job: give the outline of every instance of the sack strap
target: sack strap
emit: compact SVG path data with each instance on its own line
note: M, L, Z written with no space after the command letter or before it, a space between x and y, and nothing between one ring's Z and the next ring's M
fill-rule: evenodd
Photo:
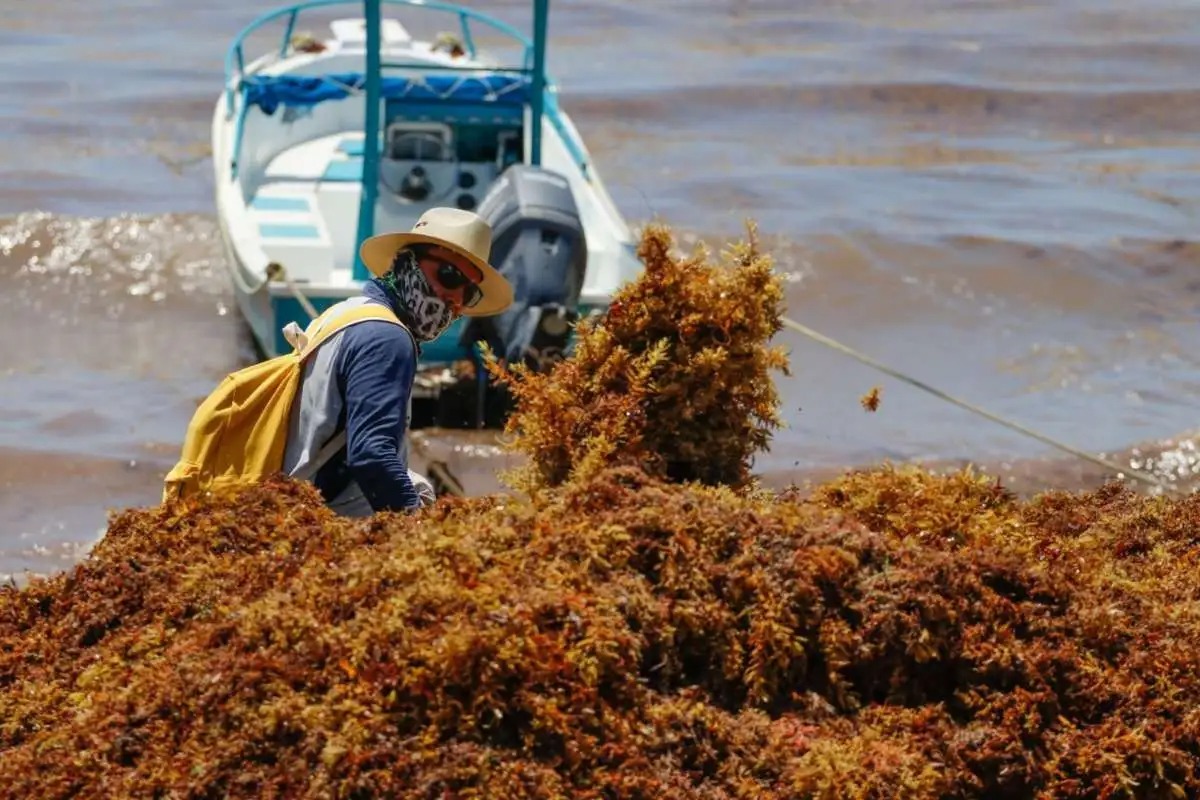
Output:
M369 320L377 320L389 322L400 326L411 335L411 331L401 322L390 308L373 302L369 302L346 310L331 319L328 310L314 321L313 328L305 332L310 338L303 350L298 355L302 361L312 355L325 341L336 333L356 323Z
M345 444L347 437L344 428L326 443L317 453L311 461L302 469L294 473L293 477L302 480L311 480L319 469L325 465Z
M315 325L314 336L298 356L302 362L313 354L323 343L335 333L359 322L370 320L380 320L399 325L413 339L414 347L416 342L412 332L399 320L391 309L376 303L366 303L345 311L332 320L324 314L314 321ZM311 461L302 469L294 473L293 477L304 480L311 480L319 470L345 445L347 437L345 428L323 445Z

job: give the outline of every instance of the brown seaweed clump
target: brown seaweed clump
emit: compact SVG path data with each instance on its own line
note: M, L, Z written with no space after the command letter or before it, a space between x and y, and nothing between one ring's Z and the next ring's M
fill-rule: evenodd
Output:
M781 328L782 285L769 257L760 251L754 226L749 225L747 240L732 247L717 264L703 246L687 258L674 254L672 236L666 226L649 225L643 234L638 253L645 273L617 293L599 322L581 321L573 354L549 373L535 373L518 364L506 369L489 357L488 369L507 384L518 406L507 422L507 432L515 434L514 448L528 456L528 467L511 481L520 489L559 485L569 479L585 480L611 466L636 464L651 475L739 487L749 481L751 456L768 446L771 432L780 425L777 392L770 373L789 368L784 350L768 343Z
M649 273L599 325L584 330L578 354L546 378L518 375L519 441L535 462L527 496L445 500L419 515L333 516L312 486L277 478L236 493L118 514L90 558L68 573L0 590L0 798L308 798L688 800L1059 798L1184 798L1200 796L1200 500L1147 499L1113 485L1088 494L1050 493L1026 502L970 471L939 477L920 470L883 468L847 474L806 496L748 491L748 460L774 423L774 392L757 383L781 357L765 347L777 323L775 281L751 245L729 271L669 257L666 232L652 230L642 244Z
M799 798L1180 798L1200 795L1200 542L1200 499L1148 499L1114 487L1079 496L1055 493L1024 504L979 477L884 469L847 476L806 499L669 483L624 466L525 500L446 501L426 515L347 520L330 515L310 487L281 480L191 507L128 511L116 518L93 556L71 573L0 592L0 797Z

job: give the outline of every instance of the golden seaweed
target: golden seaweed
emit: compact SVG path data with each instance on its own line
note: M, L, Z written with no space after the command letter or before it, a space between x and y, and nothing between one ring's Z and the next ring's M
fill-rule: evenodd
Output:
M877 411L881 401L881 387L876 386L860 398L860 403L864 410L869 412L873 412Z
M326 509L312 486L277 477L235 493L119 513L89 558L67 573L0 590L0 798L627 798L705 800L797 798L1182 798L1200 795L1200 498L1147 498L1113 484L1085 494L1047 493L1026 501L970 470L947 475L887 465L848 473L805 495L754 490L748 462L774 424L775 395L759 383L779 358L768 347L777 314L773 279L749 250L728 269L670 255L665 231L651 229L641 250L654 269L605 320L582 331L580 351L548 376L516 375L521 406L513 432L533 463L523 495L444 499L422 514L343 519ZM702 279L703 290L686 289L683 274Z
M507 384L518 405L506 423L515 450L527 456L529 462L510 479L513 486L530 491L574 480L585 480L612 466L632 465L676 481L696 480L711 485L746 486L749 482L752 455L768 447L771 432L779 426L778 397L771 373L789 368L784 350L769 341L781 328L782 283L769 257L761 252L755 227L749 224L747 240L732 246L715 264L704 246L689 256L677 255L669 229L653 224L644 231L638 252L645 266L644 275L617 292L602 319L581 321L576 332L578 341L570 358L548 373L535 373L519 364L506 369L490 353L486 363L493 376Z

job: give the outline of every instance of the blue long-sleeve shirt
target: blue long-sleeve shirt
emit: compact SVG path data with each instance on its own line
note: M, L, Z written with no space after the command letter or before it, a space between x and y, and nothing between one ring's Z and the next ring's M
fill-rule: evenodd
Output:
M340 498L354 482L373 511L414 509L421 503L408 472L406 439L410 398L420 348L406 329L385 321L369 320L350 326L334 337L313 358L302 391L302 403L309 402L310 410L306 416L302 410L296 421L297 435L305 437L304 426L325 428L311 438L326 441L344 428L347 437L345 447L318 470L312 481L328 502ZM374 280L364 285L363 294L368 301L384 304L402 315L394 296ZM317 397L303 397L310 389ZM323 371L333 372L324 381Z

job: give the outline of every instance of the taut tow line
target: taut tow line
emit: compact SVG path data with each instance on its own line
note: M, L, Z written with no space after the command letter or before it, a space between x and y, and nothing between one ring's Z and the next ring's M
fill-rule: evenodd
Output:
M856 350L790 318L783 317L781 322L787 328L859 361L864 364L972 413L992 421L1009 429L1114 472L1156 487L1171 495L1183 496L1185 492L1153 475L1127 467L1084 451L1040 433L1018 423L988 411L972 403L953 396L922 381L885 365Z

